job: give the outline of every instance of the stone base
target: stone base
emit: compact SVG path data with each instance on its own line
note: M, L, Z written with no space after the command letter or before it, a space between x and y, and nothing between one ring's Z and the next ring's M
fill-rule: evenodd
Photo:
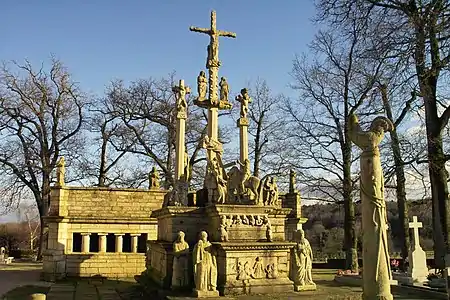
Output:
M231 281L226 283L224 287L224 295L249 294L270 294L290 292L294 291L294 286L292 281L287 278L278 278L274 279L258 279L236 280Z
M247 242L243 243L221 242L220 243L212 243L217 250L218 282L218 289L223 295L236 294L266 294L293 291L294 283L289 278L290 254L290 250L296 243L282 242ZM254 276L260 276L255 279Z
M294 284L294 291L298 292L303 291L313 291L317 290L317 288L315 284L301 285Z
M219 297L219 292L217 290L213 291L199 291L194 289L193 294L194 297L201 298L215 297Z
M363 280L361 275L336 275L334 279L334 281L344 285L355 286L363 286ZM390 282L392 287L393 285L398 285L398 281L394 279L393 278Z
M428 282L428 279L425 277L418 278L414 278L405 273L400 273L394 272L393 274L393 278L402 284L412 285L417 284L422 284Z

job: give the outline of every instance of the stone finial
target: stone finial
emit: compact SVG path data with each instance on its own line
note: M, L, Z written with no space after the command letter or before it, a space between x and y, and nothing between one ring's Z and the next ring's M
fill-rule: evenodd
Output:
M56 186L61 187L65 185L65 161L64 156L61 156L56 166L57 167L56 172Z

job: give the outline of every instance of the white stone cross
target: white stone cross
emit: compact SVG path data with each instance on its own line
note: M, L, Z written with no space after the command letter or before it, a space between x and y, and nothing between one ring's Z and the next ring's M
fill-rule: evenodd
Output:
M417 216L413 216L413 222L409 222L409 228L414 230L414 248L420 248L419 237L419 228L422 228L422 222L418 222Z

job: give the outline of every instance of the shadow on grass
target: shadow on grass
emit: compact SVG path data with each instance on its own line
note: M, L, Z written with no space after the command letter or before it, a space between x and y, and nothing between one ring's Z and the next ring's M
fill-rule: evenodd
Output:
M35 286L31 285L27 285L25 286L19 287L12 290L3 295L3 299L12 300L19 300L28 299L32 294L37 293L47 294L50 288L51 287Z

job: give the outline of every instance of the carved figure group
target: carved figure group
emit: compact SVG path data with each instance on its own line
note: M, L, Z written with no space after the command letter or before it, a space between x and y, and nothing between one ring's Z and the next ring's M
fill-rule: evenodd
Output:
M173 263L172 284L172 288L176 288L185 287L189 285L189 268L188 261L189 247L188 243L184 240L185 236L184 232L180 231L178 234L177 240L173 243L173 250L174 258Z
M221 221L219 229L220 241L223 242L227 242L229 241L228 236L227 227L228 229L228 224L227 220L225 216L221 216Z
M205 186L208 190L208 203L215 203L224 204L226 196L227 182L224 176L223 169L217 157L213 157L213 159L207 162L207 173L205 179Z
M193 249L193 261L194 273L195 289L198 291L215 291L217 286L217 267L216 258L214 254L212 248L212 244L208 240L208 235L204 230L200 234L200 238L196 244Z
M248 91L246 88L242 88L244 89L241 89L241 94L235 97L236 101L240 102L241 104L240 113L240 117L243 118L247 118L249 106L249 104L252 101L248 93Z
M158 189L160 188L160 184L159 179L160 181L159 173L156 168L157 167L152 167L152 169L149 175L149 188L152 189Z
M309 242L304 235L304 231L301 229L295 232L295 239L297 243L294 249L294 270L293 275L294 283L300 286L310 286L315 285L312 279L312 268L313 254L312 249Z
M278 200L278 189L275 177L266 177L263 184L263 205L266 205L271 206L276 204Z

